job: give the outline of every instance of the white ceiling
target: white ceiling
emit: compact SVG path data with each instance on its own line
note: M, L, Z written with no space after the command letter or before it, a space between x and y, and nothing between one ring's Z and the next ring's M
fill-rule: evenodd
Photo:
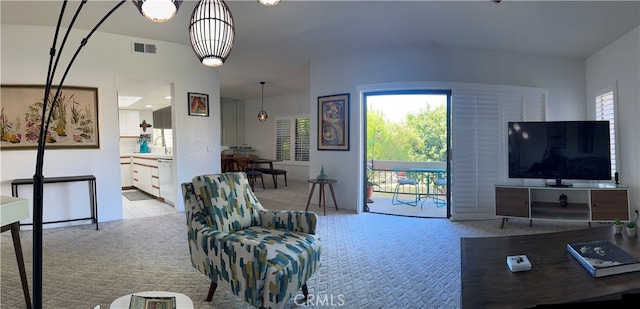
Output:
M315 57L345 54L375 49L409 46L430 46L476 48L585 59L640 24L640 1L530 1L504 0L499 3L489 0L463 1L321 1L283 0L276 7L264 7L254 0L227 1L234 17L236 36L233 49L227 61L220 69L221 96L247 100L260 98L260 81L265 81L265 97L309 92L309 61ZM100 31L189 45L188 32L188 21L197 1L183 1L176 18L162 24L151 23L141 16L129 0L101 26ZM1 0L1 24L17 24L55 25L61 1L13 1ZM78 28L90 29L101 16L113 6L114 1L95 1L89 0L77 23ZM75 7L79 1L71 1L70 7Z

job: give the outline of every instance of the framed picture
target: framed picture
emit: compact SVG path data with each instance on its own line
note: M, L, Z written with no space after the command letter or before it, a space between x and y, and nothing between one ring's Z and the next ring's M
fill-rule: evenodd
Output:
M209 117L209 96L206 94L188 92L188 108L189 110L188 115L193 116L200 116Z
M318 97L318 150L332 150L349 151L349 94L340 94L336 95Z
M47 112L53 108L50 124L46 136L46 149L65 148L99 148L98 103L98 93L97 88L68 86L63 86L56 103L47 105ZM45 87L41 85L1 85L0 91L1 95L0 100L2 104L0 115L0 150L13 150L36 149L39 138ZM55 84L49 94L51 99L55 94L57 87Z

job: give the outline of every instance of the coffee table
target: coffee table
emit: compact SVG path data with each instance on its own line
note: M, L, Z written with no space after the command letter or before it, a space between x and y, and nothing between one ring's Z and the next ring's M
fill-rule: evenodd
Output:
M110 306L110 309L128 309L132 295L144 296L149 297L176 297L176 308L184 309L194 308L192 300L187 296L183 294L179 293L170 292L162 291L145 291L143 292L138 292L122 296L113 301Z
M557 304L604 297L640 289L640 272L630 273L594 278L567 252L566 243L573 242L603 239L609 240L637 258L640 258L640 240L636 237L629 237L625 235L614 235L612 226L601 227L572 231L521 236L474 238L461 238L460 242L461 256L462 308L528 308L543 304ZM529 271L511 273L506 263L506 255L526 254L533 268Z

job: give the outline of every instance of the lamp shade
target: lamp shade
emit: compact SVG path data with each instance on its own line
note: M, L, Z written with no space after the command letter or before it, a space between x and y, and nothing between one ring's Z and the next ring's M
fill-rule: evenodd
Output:
M221 66L225 61L232 49L235 35L235 27L232 14L227 4L220 0L200 0L194 9L189 25L189 33L191 45L195 53L201 62L205 65L215 67Z
M268 116L266 112L267 111L261 110L258 115L258 120L261 122L263 122L267 120L268 118Z
M154 22L164 22L174 17L178 10L182 0L131 0L138 9L143 16L150 20Z
M281 0L258 0L259 3L266 6L273 6L277 5L280 1Z
M263 81L260 82L262 89L262 96L261 94L262 99L262 103L260 112L258 114L258 120L261 122L263 122L267 120L268 118L268 116L265 110L264 109L264 86L265 82Z

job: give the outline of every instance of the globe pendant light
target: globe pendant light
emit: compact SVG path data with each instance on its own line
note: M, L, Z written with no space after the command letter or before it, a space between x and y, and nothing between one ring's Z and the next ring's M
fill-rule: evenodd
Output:
M280 1L281 0L258 0L259 3L266 6L273 6L277 5Z
M261 122L263 122L267 120L269 118L265 110L264 112L264 86L265 82L263 81L259 83L262 85L262 105L261 110L258 114L258 120Z
M201 62L206 66L217 67L222 65L230 53L233 45L235 34L235 27L232 14L225 2L221 0L200 0L193 11L189 25L189 33L191 45L195 53Z
M167 21L173 17L174 17L178 10L182 0L131 0L138 9L142 15L146 17L148 20L161 23Z

